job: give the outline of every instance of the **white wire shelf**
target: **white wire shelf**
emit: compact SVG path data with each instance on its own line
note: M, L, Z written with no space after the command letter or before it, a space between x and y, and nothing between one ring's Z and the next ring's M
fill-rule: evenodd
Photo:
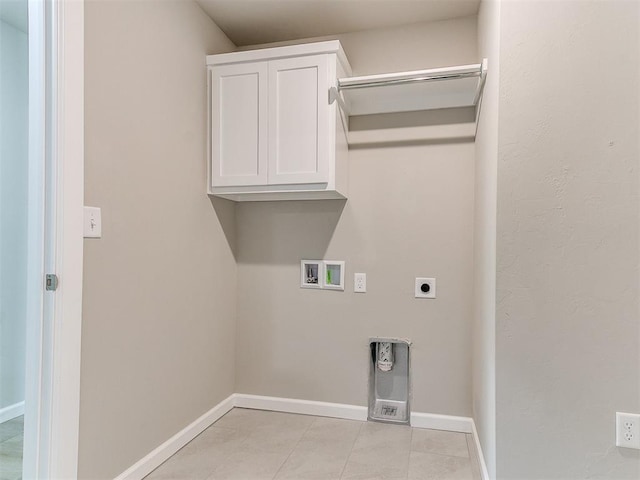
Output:
M364 115L382 113L401 112L447 108L476 106L481 96L487 70L487 61L485 58L482 63L478 64L415 71L342 78L338 80L338 88L332 92L332 99L336 98L349 115Z

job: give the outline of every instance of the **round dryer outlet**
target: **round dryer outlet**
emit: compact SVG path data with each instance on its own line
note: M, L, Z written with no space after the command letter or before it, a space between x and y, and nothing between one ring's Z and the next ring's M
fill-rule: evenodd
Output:
M433 299L436 298L436 278L431 278L417 277L415 280L415 298L429 298Z

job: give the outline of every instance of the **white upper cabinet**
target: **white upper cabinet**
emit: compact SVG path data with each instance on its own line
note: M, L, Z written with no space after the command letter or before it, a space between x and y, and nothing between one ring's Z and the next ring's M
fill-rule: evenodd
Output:
M350 74L350 68L338 40L318 43L208 56L210 95L210 162L208 188L210 194L238 201L302 199L346 198L347 146L346 120L335 102L330 102L329 90L336 87L338 77Z
M211 99L211 136L212 176L212 185L219 186L252 185L263 185L267 183L267 104L268 71L266 61L249 64L233 64L216 66L211 69L212 94Z
M327 55L276 60L269 62L269 182L274 184L328 183L329 167L328 129L329 121Z

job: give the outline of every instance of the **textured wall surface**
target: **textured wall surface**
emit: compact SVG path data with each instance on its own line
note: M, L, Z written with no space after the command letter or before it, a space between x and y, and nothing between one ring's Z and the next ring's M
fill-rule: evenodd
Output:
M535 2L503 2L501 21L497 268L497 471L499 479L640 479L640 451L615 448L615 411L640 412L639 250L640 62L640 4L636 2Z
M473 240L474 144L469 142L410 142L401 145L351 149L349 159L349 198L347 202L279 202L239 205L237 213L238 239L238 309L237 388L238 392L367 405L368 354L367 343L370 336L404 336L413 340L413 410L456 415L471 415L471 327L473 271ZM350 34L340 37L356 71L370 73L477 62L475 17L399 29ZM346 292L318 291L299 288L299 260L318 258L346 261ZM437 300L414 299L414 279L417 275L437 277ZM353 294L353 272L367 272L367 294ZM378 142L404 125L398 116L379 130ZM362 121L356 128L367 128Z
M228 40L195 3L179 1L146 2L92 1L86 3L85 117L86 121L86 204L102 207L103 239L85 240L79 476L88 479L106 479L115 477L234 391L235 298L236 268L233 252L233 206L221 201L213 205L206 194L206 84L205 55L234 49Z
M495 323L496 289L496 213L497 203L496 194L498 147L498 127L500 64L500 0L482 2L478 17L478 41L479 57L488 59L488 73L483 94L476 140L475 175L474 272L474 314L472 371L473 375L473 413L488 472L495 479L496 446L495 403Z

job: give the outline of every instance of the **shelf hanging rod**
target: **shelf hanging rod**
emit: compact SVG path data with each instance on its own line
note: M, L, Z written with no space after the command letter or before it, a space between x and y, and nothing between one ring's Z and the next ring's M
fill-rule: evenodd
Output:
M407 78L391 79L382 79L369 81L361 83L342 84L341 79L338 82L338 90L345 90L361 88L369 88L420 82L456 79L478 77L482 75L482 69L476 70L478 71L450 73L442 73L426 75L421 75Z

